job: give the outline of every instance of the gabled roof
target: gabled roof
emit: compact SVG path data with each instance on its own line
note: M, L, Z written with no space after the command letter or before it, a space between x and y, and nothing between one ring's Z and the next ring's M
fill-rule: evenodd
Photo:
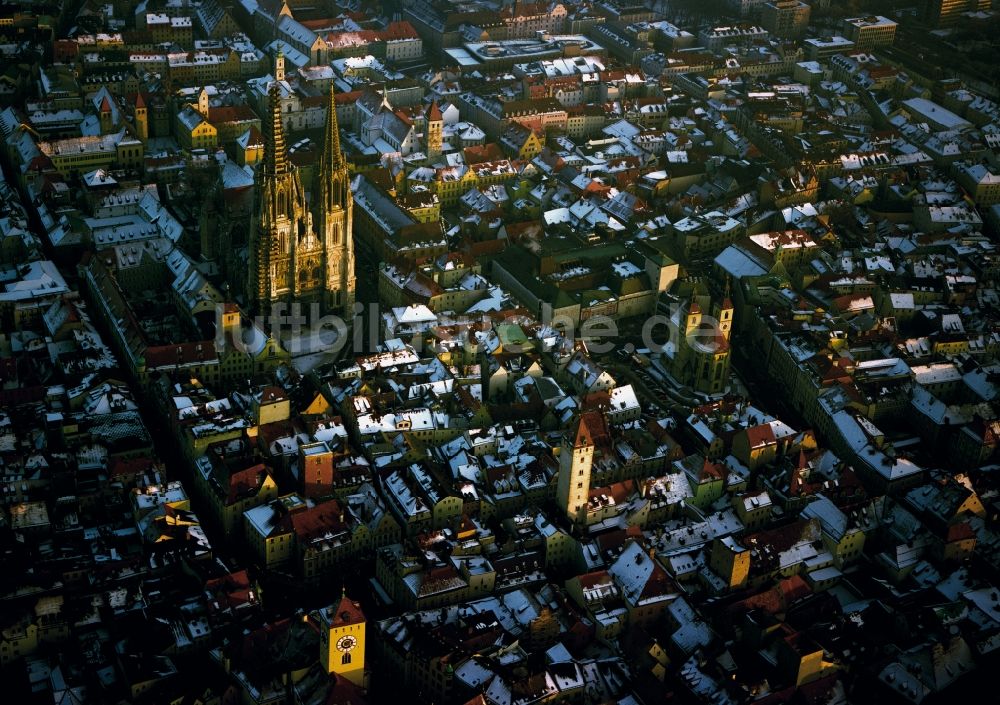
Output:
M237 105L235 106L222 106L209 108L209 122L214 124L230 122L242 122L258 120L259 119L256 113L246 105Z

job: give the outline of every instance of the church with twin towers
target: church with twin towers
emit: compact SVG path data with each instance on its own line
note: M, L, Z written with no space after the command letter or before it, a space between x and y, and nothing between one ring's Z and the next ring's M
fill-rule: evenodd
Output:
M349 319L353 313L355 286L353 238L353 203L348 166L341 151L334 91L331 85L328 101L324 141L314 183L308 198L298 168L288 159L280 106L280 84L276 81L269 86L269 114L262 122L264 137L264 158L256 171L255 198L249 242L250 265L247 300L256 315L268 316L277 305L287 314L291 304L299 304L301 313L306 314L318 303L320 312L337 314Z

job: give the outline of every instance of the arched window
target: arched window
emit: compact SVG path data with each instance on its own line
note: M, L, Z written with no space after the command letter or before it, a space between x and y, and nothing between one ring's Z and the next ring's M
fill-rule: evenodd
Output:
M344 653L342 656L342 665L346 665L351 663L351 654L349 653Z

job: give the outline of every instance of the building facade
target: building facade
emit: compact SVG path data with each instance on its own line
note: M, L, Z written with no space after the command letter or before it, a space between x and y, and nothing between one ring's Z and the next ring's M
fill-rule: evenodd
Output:
M775 0L764 5L761 10L761 25L772 34L778 37L791 38L800 37L808 26L809 22L811 9L809 5L801 0Z
M880 16L868 16L845 19L843 26L846 38L854 42L857 51L869 51L875 47L891 45L894 41L897 24L887 18Z

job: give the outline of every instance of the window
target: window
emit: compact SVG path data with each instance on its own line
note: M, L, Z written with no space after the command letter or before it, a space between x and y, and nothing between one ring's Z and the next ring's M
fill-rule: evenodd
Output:
M342 662L341 660L342 665L346 665L351 663L351 654L349 653L344 653L342 657Z

